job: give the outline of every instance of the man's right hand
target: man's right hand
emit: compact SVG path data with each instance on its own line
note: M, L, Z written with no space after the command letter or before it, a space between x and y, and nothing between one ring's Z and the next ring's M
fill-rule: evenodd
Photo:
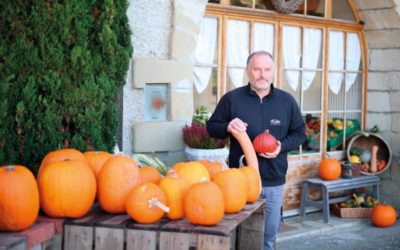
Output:
M227 130L230 133L238 133L245 132L247 129L248 124L244 122L238 118L234 118L233 121L232 119L228 125Z

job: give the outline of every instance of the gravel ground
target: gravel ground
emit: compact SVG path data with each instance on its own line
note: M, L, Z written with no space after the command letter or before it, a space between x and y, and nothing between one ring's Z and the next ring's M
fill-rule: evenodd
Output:
M371 225L367 225L359 227L351 228L338 232L334 232L328 235L314 236L308 236L277 243L277 250L311 250L315 249L328 250L366 250L368 249L381 250L385 249L390 250L400 250L400 222L399 219L394 226L387 228L378 228Z

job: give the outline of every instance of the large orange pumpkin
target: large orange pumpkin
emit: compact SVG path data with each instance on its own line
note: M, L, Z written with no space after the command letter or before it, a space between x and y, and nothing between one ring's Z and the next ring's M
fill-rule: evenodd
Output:
M157 184L159 183L161 179L161 175L159 171L154 167L150 166L144 166L140 168L140 174L142 183L151 182L155 184Z
M37 185L34 176L26 167L18 165L0 166L0 231L19 231L30 227L37 218L39 210L39 194Z
M113 155L105 151L89 151L84 153L83 154L87 160L89 165L93 171L96 177L97 177L103 165L103 164Z
M195 183L199 182L204 179L208 180L209 181L210 180L210 176L206 167L201 163L196 161L191 161L193 162L179 162L174 165L173 168L178 176L188 182L189 186L193 185Z
M98 189L97 195L98 201L102 209L110 213L126 213L126 203L127 197L131 190L141 183L139 168L133 159L126 155L113 155L106 161L100 171L97 179Z
M160 181L159 185L166 195L167 199L167 204L170 209L171 210L167 213L167 217L173 220L175 220L183 218L185 214L183 204L185 195L189 187L189 185L184 179L180 178L175 174L170 175L165 177ZM169 171L174 171L173 169Z
M64 160L50 163L44 168L40 172L37 179L39 189L40 199L40 205L43 211L50 217L59 217L78 218L83 216L89 211L93 204L96 193L96 179L93 172L90 168L86 161L74 160Z
M325 158L320 161L318 171L319 169L319 175L321 179L328 180L334 180L338 179L341 175L341 166L338 160L331 158Z
M249 166L245 166L247 167L242 167L239 169L246 177L248 189L247 190L247 202L250 203L255 202L258 198L261 192L260 178L258 172L253 168Z
M61 149L50 152L43 158L40 166L38 176L44 167L53 162L59 161L70 160L78 160L87 161L84 155L79 151L75 149L71 148L67 148L65 149Z
M247 199L248 187L247 180L245 174L238 169L233 168L217 173L214 177L213 181L217 184L221 190L223 195L225 207L225 213L234 213L238 212L243 209L246 204Z
M389 205L377 204L373 209L371 214L371 218L372 224L378 227L388 227L394 225L396 222L396 213L395 209L391 206Z
M212 161L204 159L202 160L198 160L198 162L202 163L207 169L209 173L210 177L211 181L212 180L215 174L219 172L223 171L224 163L220 161Z
M218 224L224 216L224 201L222 193L219 187L213 182L206 181L204 182L196 183L190 187L185 196L184 201L184 208L187 219L193 224L200 225L205 225L209 226Z
M161 219L165 212L169 212L169 208L165 205L167 204L167 199L163 191L160 187L153 183L148 182L135 187L128 196L126 204L126 210L129 216L136 221L143 224L150 224L156 222Z

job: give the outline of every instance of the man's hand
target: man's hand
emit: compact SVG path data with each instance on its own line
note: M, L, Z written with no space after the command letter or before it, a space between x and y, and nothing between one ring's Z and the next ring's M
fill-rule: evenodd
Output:
M275 158L280 153L281 149L281 145L280 141L277 141L278 146L277 147L275 151L270 153L267 153L259 154L259 156L269 159Z
M233 133L238 133L245 132L247 129L248 124L244 122L238 118L233 118L235 119L231 120L229 124L228 123L227 131L232 134Z

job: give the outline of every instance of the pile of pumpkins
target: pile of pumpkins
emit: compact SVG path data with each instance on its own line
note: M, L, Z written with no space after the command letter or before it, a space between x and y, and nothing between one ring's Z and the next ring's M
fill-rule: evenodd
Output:
M159 220L165 215L172 220L178 220L186 217L191 223L201 225L214 225L219 223L225 213L235 213L241 211L247 203L255 202L259 197L261 184L257 171L251 167L223 169L223 163L206 160L176 163L166 175L162 176L156 168L149 166L140 168L132 157L122 154L113 155L106 152L87 152L83 153L74 149L60 149L47 154L42 161L36 179L26 167L18 165L9 165L0 167L0 231L18 231L26 229L32 225L38 216L39 208L48 216L56 218L79 218L84 216L88 213L96 199L100 206L105 212L113 214L127 213L131 218L140 223L153 223Z

